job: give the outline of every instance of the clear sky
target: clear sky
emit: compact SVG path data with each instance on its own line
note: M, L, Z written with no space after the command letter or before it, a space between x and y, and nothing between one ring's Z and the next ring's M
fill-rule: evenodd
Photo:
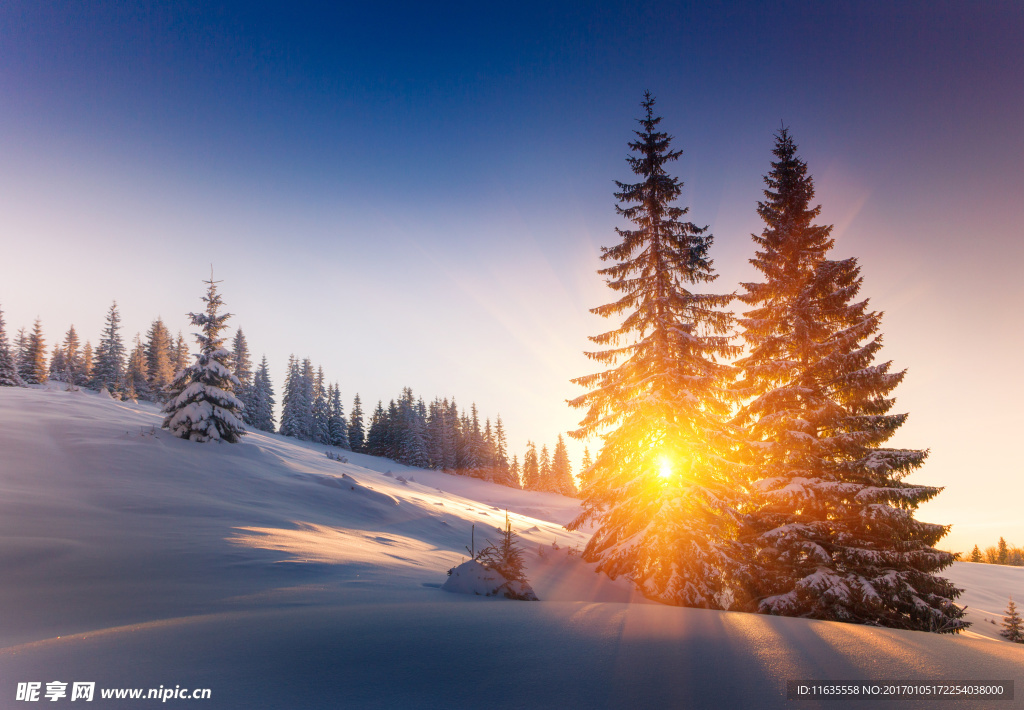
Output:
M816 181L823 222L835 224L835 257L859 257L872 306L884 312L885 356L909 371L896 406L912 415L894 443L933 452L914 480L947 488L918 517L955 526L945 544L957 549L994 544L999 535L1024 546L1024 474L1018 450L1024 380L1021 373L1024 240L1024 4L1014 2L806 2L636 3L562 2L474 3L48 2L7 0L0 9L0 297L10 331L41 317L49 346L72 324L95 343L111 300L118 299L129 338L158 316L188 333L185 312L197 309L210 262L257 358L266 352L279 394L289 353L310 357L340 384L347 405L358 390L368 408L409 386L427 399L444 394L503 418L520 457L528 438L548 444L580 419L563 401L580 393L568 380L593 370L581 353L607 324L586 311L612 297L595 272L599 246L615 243L614 180L632 179L625 161L643 90L649 89L683 157L676 165L693 222L710 225L723 293L754 277L750 233L762 230L755 212L776 129L787 123Z

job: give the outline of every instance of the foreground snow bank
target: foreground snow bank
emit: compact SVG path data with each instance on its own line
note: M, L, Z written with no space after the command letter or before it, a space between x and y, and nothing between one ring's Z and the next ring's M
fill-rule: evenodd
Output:
M470 560L449 571L449 579L442 585L441 590L456 593L531 601L539 601L532 588L527 582L516 580L509 581L497 571L489 568L474 560Z

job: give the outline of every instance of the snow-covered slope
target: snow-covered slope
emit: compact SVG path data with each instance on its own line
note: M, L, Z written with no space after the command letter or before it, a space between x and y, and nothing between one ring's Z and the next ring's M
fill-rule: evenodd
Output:
M1019 609L1024 608L1024 567L1015 567L978 563L958 562L943 573L964 590L957 603L967 606L966 618L973 623L968 635L975 635L1003 641L1000 633L1009 598L1013 598L1017 603Z
M578 502L558 495L517 491L475 480L405 467L383 459L342 452L348 462L328 459L325 448L254 432L235 446L180 441L159 430L159 416L151 405L128 405L83 392L0 388L0 707L13 707L18 682L95 681L98 688L203 687L213 691L203 708L445 707L815 707L814 701L788 702L783 691L786 679L1024 680L1024 646L828 623L666 607L647 603L621 581L612 582L569 552L587 539L561 527L578 512ZM503 523L505 508L526 544L529 578L542 603L523 603L441 592L446 570L465 559L474 524L477 548ZM948 701L942 707L971 707L971 703ZM110 701L112 707L131 707L131 700Z

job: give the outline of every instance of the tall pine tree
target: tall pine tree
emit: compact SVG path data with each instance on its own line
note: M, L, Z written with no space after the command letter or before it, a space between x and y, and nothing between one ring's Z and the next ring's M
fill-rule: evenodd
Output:
M231 371L231 353L225 348L222 333L231 314L219 312L223 304L211 272L207 293L202 299L207 305L205 313L189 313L192 324L200 327L201 332L196 334L199 350L196 361L178 373L169 390L169 399L163 410L166 414L163 426L176 436L198 442L221 441L236 443L246 432L241 419L241 404L233 392L238 383Z
M583 513L569 525L574 529L593 519L598 527L582 554L613 578L625 574L650 598L677 605L719 608L731 605L734 570L740 565L733 538L738 507L735 466L729 462L726 419L731 410L727 388L734 370L719 360L737 352L725 334L732 325L731 314L722 311L732 296L693 293L690 288L717 279L708 254L713 240L707 229L682 221L688 210L676 205L683 183L666 172L666 165L682 154L670 148L672 137L657 129L661 119L653 114L654 99L648 92L642 104L644 110L628 162L640 183L619 183L617 210L634 228L616 230L622 241L602 250L601 259L612 264L600 270L619 299L591 311L603 317L622 316L619 327L590 339L606 349L586 354L610 369L573 380L591 391L570 403L587 411L574 437L599 436L604 440L583 493Z
M752 562L747 572L751 609L773 614L883 625L896 628L950 632L964 628L963 611L952 602L961 593L948 581L932 574L953 563L953 554L934 549L949 527L919 522L912 515L919 504L937 495L939 488L907 483L904 479L924 462L927 451L888 448L883 445L905 421L906 414L890 414L895 400L888 396L904 377L905 371L891 372L891 362L875 363L881 345L880 313L869 310L867 300L856 299L863 280L856 259L829 260L831 227L813 224L821 208L812 206L814 184L785 127L777 136L771 172L766 177L765 199L757 208L767 227L754 239L758 249L752 263L764 276L763 282L743 284L742 302L751 307L741 320L749 355L737 362L742 374L736 386L745 403L735 421L747 431L753 467L752 498L741 536Z

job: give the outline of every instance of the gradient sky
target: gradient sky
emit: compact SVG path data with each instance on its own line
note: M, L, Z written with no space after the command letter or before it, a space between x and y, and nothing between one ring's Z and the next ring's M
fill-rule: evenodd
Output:
M586 310L612 299L596 271L599 246L615 243L614 180L633 179L624 160L643 90L650 89L683 157L675 166L693 222L710 225L723 293L754 277L750 234L763 228L755 213L776 130L785 121L816 181L823 222L835 224L835 258L859 257L872 307L885 311L883 355L909 371L896 406L912 415L893 443L933 452L913 480L947 489L917 517L955 526L944 544L958 550L994 544L999 535L1024 546L1021 440L1024 172L1024 5L1015 2L888 2L550 3L324 3L47 2L7 0L0 7L0 299L12 332L41 317L49 346L72 324L95 343L111 300L119 301L128 338L161 314L172 329L190 332L184 313L197 309L210 262L257 358L266 352L279 395L288 353L310 357L340 383L347 405L357 390L369 408L408 385L427 399L444 394L503 418L520 457L527 438L548 443L580 419L563 401L580 393L568 380L594 369L581 353L607 324Z

